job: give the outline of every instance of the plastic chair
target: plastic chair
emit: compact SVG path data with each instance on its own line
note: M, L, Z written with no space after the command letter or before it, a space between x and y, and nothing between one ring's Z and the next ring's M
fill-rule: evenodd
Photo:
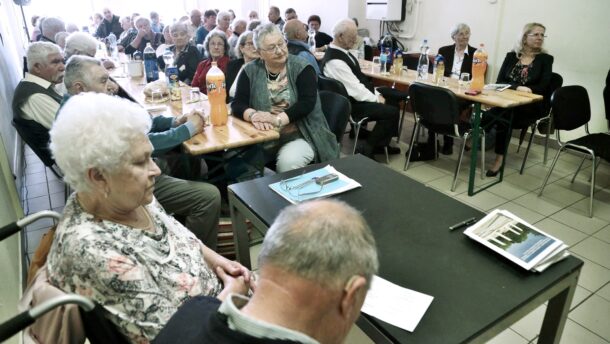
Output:
M318 77L318 89L321 91L328 91L336 93L343 96L349 100L349 96L346 89L342 83L334 79L325 76L320 74ZM368 122L368 117L364 117L357 121L354 120L350 114L349 121L353 128L355 132L354 146L351 154L355 154L356 149L360 130L361 127ZM384 147L386 158L387 163L389 164L389 155L386 147Z
M349 100L340 94L328 91L320 91L319 94L321 102L322 108L324 114L330 129L335 135L338 143L340 144L351 112L351 104Z
M463 140L452 183L451 191L455 190L458 176L465 148L466 141L473 131L468 125L459 122L460 111L456 96L451 91L444 88L418 83L413 83L409 89L409 93L413 109L416 116L416 120L409 149L403 170L407 171L416 138L416 133L421 124L422 125L437 134L446 135ZM481 149L481 178L484 179L485 150ZM481 147L485 147L485 135L483 129L479 128L481 135ZM437 141L435 138L435 157L438 153Z
M552 73L548 91L544 96L544 112L545 116L533 122L528 122L516 125L515 129L522 128L520 136L519 145L517 151L518 152L528 128L531 128L531 133L520 170L520 174L523 174L525 165L532 143L535 131L540 128L542 123L546 124L545 129L545 139L544 158L543 163L546 164L548 151L548 143L552 125L551 114L551 97L554 92L563 85L563 77L557 73Z
M545 178L538 195L541 196L561 153L565 150L571 150L585 155L571 181L573 183L585 159L590 157L592 161L592 167L590 183L589 208L589 217L593 217L593 195L595 187L595 177L597 168L600 162L596 161L598 157L610 162L610 134L606 133L598 133L590 134L588 126L591 116L591 112L590 103L587 91L583 86L570 86L562 87L555 91L551 101L553 120L556 131L556 138L560 147ZM560 136L560 130L570 131L581 127L584 126L587 135L562 143Z
M610 89L608 88L610 81L610 69L606 78L606 84L603 91L603 96L605 107L605 116L607 121L608 127L609 132L610 130Z

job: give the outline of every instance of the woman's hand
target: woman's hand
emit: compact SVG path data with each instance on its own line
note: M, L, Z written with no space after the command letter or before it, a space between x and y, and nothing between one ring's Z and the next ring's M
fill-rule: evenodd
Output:
M532 93L532 91L529 87L523 86L519 86L515 89L518 91L529 93Z
M265 131L267 130L271 130L275 128L275 124L277 121L276 117L271 114L272 113L259 111L254 114L254 115L250 117L250 120L256 129Z
M216 272L219 278L222 282L224 287L217 297L219 300L224 301L229 294L234 293L246 295L249 289L249 283L246 283L243 276L239 276L235 277L231 275L226 273L221 267L217 267Z

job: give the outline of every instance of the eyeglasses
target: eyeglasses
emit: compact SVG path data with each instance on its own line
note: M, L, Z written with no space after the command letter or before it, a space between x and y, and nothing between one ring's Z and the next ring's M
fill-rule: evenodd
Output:
M240 45L248 47L253 47L253 45L254 47L253 42L247 42L243 43Z
M547 38L548 36L543 33L531 33L526 35L529 37L534 37Z
M286 48L286 42L282 41L281 43L274 45L273 45L266 49L260 48L261 51L268 52L276 52L279 50L280 52Z
M211 46L214 47L223 47L226 45L222 42L212 42L208 44Z

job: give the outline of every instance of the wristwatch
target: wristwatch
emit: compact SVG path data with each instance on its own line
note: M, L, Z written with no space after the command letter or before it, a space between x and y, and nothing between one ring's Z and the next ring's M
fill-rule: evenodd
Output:
M282 127L282 120L280 116L278 114L277 119L277 127L280 128Z

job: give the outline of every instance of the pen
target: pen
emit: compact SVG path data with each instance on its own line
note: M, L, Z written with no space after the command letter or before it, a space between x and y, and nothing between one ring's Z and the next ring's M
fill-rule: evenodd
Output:
M476 221L477 220L473 217L468 219L467 219L451 226L449 228L450 231L467 226L468 226L475 223Z

